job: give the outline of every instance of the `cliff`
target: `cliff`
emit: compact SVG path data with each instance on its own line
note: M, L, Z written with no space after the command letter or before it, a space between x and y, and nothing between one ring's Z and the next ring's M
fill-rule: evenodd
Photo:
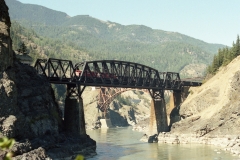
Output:
M213 77L205 83L200 87L191 89L190 92L191 93L185 101L181 106L180 111L180 116L184 119L179 122L174 124L171 130L175 133L179 132L183 133L187 133L196 134L199 136L224 135L228 134L235 135L239 135L240 133L239 127L240 127L240 89L240 67L239 65L240 61L240 57L236 57L228 66L224 67ZM206 133L203 128L207 128L208 130ZM179 125L185 127L178 127Z
M235 154L240 155L240 129L239 131L240 123L240 65L240 56L232 61L228 66L222 67L218 73L201 86L196 88L191 88L189 95L180 108L179 114L182 118L180 121L173 124L170 133L161 133L158 138L159 142L172 143L200 143L217 145L222 147L225 149L230 151Z
M121 97L126 98L124 99L128 98L132 100L131 106L121 104L116 98L110 103L109 110L109 118L111 122L114 127L122 127L126 126L133 125L133 126L139 122L148 118L149 118L149 105L151 101L151 98L149 94L144 92L130 90L125 92L121 93ZM99 128L99 120L102 115L102 112L97 110L97 102L100 90L99 89L93 90L92 91L90 87L87 87L83 93L82 97L83 97L86 126L87 129Z
M95 155L96 143L88 135L82 136L64 132L62 116L57 104L50 84L45 77L38 75L33 67L18 62L14 57L14 52L12 49L12 44L10 36L10 28L11 24L8 12L8 8L3 0L0 0L0 78L0 138L5 136L13 138L17 141L11 149L14 153L14 159L47 159L45 158L54 159L73 159L78 154L82 154L86 156ZM6 155L6 151L0 150L0 160Z

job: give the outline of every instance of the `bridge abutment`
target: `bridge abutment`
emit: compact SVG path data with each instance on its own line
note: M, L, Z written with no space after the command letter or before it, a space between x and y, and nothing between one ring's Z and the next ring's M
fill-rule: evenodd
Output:
M180 107L184 100L187 98L188 94L189 87L183 87L181 91L172 91L170 97L170 116L169 129L171 128L172 124L181 120L180 114L179 113Z
M67 89L68 94L65 100L64 119L64 127L67 132L82 135L86 135L85 121L84 112L83 101L82 97L78 94L77 94L73 96L72 93L77 93L72 91L76 89L77 88L70 86L68 86ZM68 95L70 94L71 96Z
M83 135L87 134L86 133L85 126L84 112L83 105L83 101L81 97L77 98L66 98L65 102L64 119L65 130L69 132L78 134Z
M149 126L148 135L154 135L159 133L160 132L167 132L169 131L167 119L166 104L164 98L164 91L162 90L158 91L154 91L150 92L150 93L152 97L150 112L150 117Z
M148 135L152 135L157 134L160 132L167 132L168 130L167 115L166 111L166 107L165 100L156 100L152 99L151 103L150 116L149 128Z

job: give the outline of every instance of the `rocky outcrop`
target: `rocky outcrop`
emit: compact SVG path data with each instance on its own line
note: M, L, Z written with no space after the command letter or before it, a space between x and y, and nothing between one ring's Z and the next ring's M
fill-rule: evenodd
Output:
M96 142L86 135L82 137L64 132L63 127L62 116L58 106L55 100L53 90L45 77L38 75L33 67L18 62L14 62L11 68L10 67L0 80L3 84L4 89L1 90L0 98L4 100L3 105L1 100L0 113L0 122L1 136L13 137L18 142L13 146L12 150L15 154L15 159L54 159L58 158L67 159L74 159L78 153L87 156L91 156L96 154ZM8 75L15 75L15 81L10 81ZM6 153L2 152L0 155Z
M8 8L3 0L0 0L0 100L1 98L0 105L0 136L4 135L12 137L15 135L15 131L14 127L17 119L15 115L19 112L18 108L17 107L17 91L15 83L15 72L12 71L11 68L13 64L13 55L12 46L10 35L10 28L11 24L10 19L8 13Z
M65 132L63 126L63 122L61 113L55 99L53 91L50 84L44 76L38 75L33 67L16 61L13 57L14 53L12 50L10 35L10 20L8 14L8 9L4 1L0 0L0 78L0 138L3 136L14 138L16 142L12 148L14 155L13 159L74 159L79 154L87 156L96 155L96 142L86 135L82 136ZM0 150L0 158L4 158L6 151Z
M181 106L179 111L181 116L182 120L173 124L171 128L171 132L168 134L162 132L159 136L159 142L174 143L177 136L179 143L199 143L219 145L227 150L229 150L233 153L240 155L239 139L240 131L240 96L240 65L239 67L240 60L240 56L232 61L228 66L224 67L213 77L205 83L200 87L196 88L191 88L190 94L186 100Z
M0 72L2 72L8 68L8 67L12 65L13 61L12 43L10 36L10 28L11 24L10 19L8 12L8 8L6 5L4 0L0 0Z
M132 90L121 93L122 98L123 97L132 99L132 103L131 106L122 104L116 99L114 99L111 104L110 102L109 109L109 117L113 126L116 127L123 127L131 125L134 126L147 118L149 118L150 111L150 102L151 98L149 94L141 91L130 91ZM99 89L92 90L90 87L86 87L82 95L84 104L84 109L86 124L87 129L95 129L100 128L99 122L99 118L100 120L102 116L101 110L100 112L96 107L97 107L97 102L99 93Z

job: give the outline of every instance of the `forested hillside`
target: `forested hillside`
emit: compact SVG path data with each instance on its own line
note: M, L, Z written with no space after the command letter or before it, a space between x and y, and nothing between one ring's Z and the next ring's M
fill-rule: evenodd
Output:
M240 41L239 36L238 34L236 41L237 42L233 42L232 47L229 47L221 48L218 50L218 54L214 55L214 57L212 63L208 66L207 71L208 74L214 74L218 71L220 67L228 65L233 59L240 55Z
M75 63L81 61L87 60L90 58L89 57L86 51L80 48L72 43L67 43L60 40L55 40L37 35L33 30L24 28L20 24L15 21L12 21L11 30L11 36L13 44L13 50L17 51L23 42L26 46L30 56L31 56L34 60L33 64L37 58L46 58L50 57L53 58L72 59Z
M160 71L168 71L181 72L181 74L188 77L202 75L206 66L212 61L213 55L224 45L214 44L209 44L204 42L179 33L162 31L163 30L155 30L145 26L139 25L133 25L125 26L114 22L106 21L108 22L102 21L87 15L80 15L73 17L71 17L64 13L52 10L42 6L26 4L21 3L15 0L5 0L9 8L10 17L29 30L33 30L38 35L48 40L38 41L46 52L49 57L67 58L75 61L91 59L91 60L108 59L113 59L126 61L130 61L143 64L157 69ZM89 55L88 59L76 54L79 48L81 52L83 51ZM55 46L53 50L49 50L48 47L50 43L45 41L51 41L51 46ZM74 56L69 56L72 52L71 47L75 50ZM192 67L194 64L194 70Z

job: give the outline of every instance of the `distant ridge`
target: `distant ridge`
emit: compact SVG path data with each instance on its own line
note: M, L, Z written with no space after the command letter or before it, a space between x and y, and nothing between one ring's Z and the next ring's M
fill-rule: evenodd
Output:
M206 65L210 63L214 54L217 53L218 49L226 46L219 44L210 44L200 40L179 33L153 29L143 25L121 25L121 24L109 21L103 21L88 15L79 15L72 17L69 16L65 13L46 8L38 5L24 4L15 0L6 0L10 10L9 11L11 19L15 20L25 27L33 29L38 35L75 44L81 48L86 49L92 59L115 59L131 61L147 65L162 71L175 71L180 72L184 69L182 74L186 75L192 71L186 69L188 65L193 64L198 69L195 71L201 74L204 72Z

